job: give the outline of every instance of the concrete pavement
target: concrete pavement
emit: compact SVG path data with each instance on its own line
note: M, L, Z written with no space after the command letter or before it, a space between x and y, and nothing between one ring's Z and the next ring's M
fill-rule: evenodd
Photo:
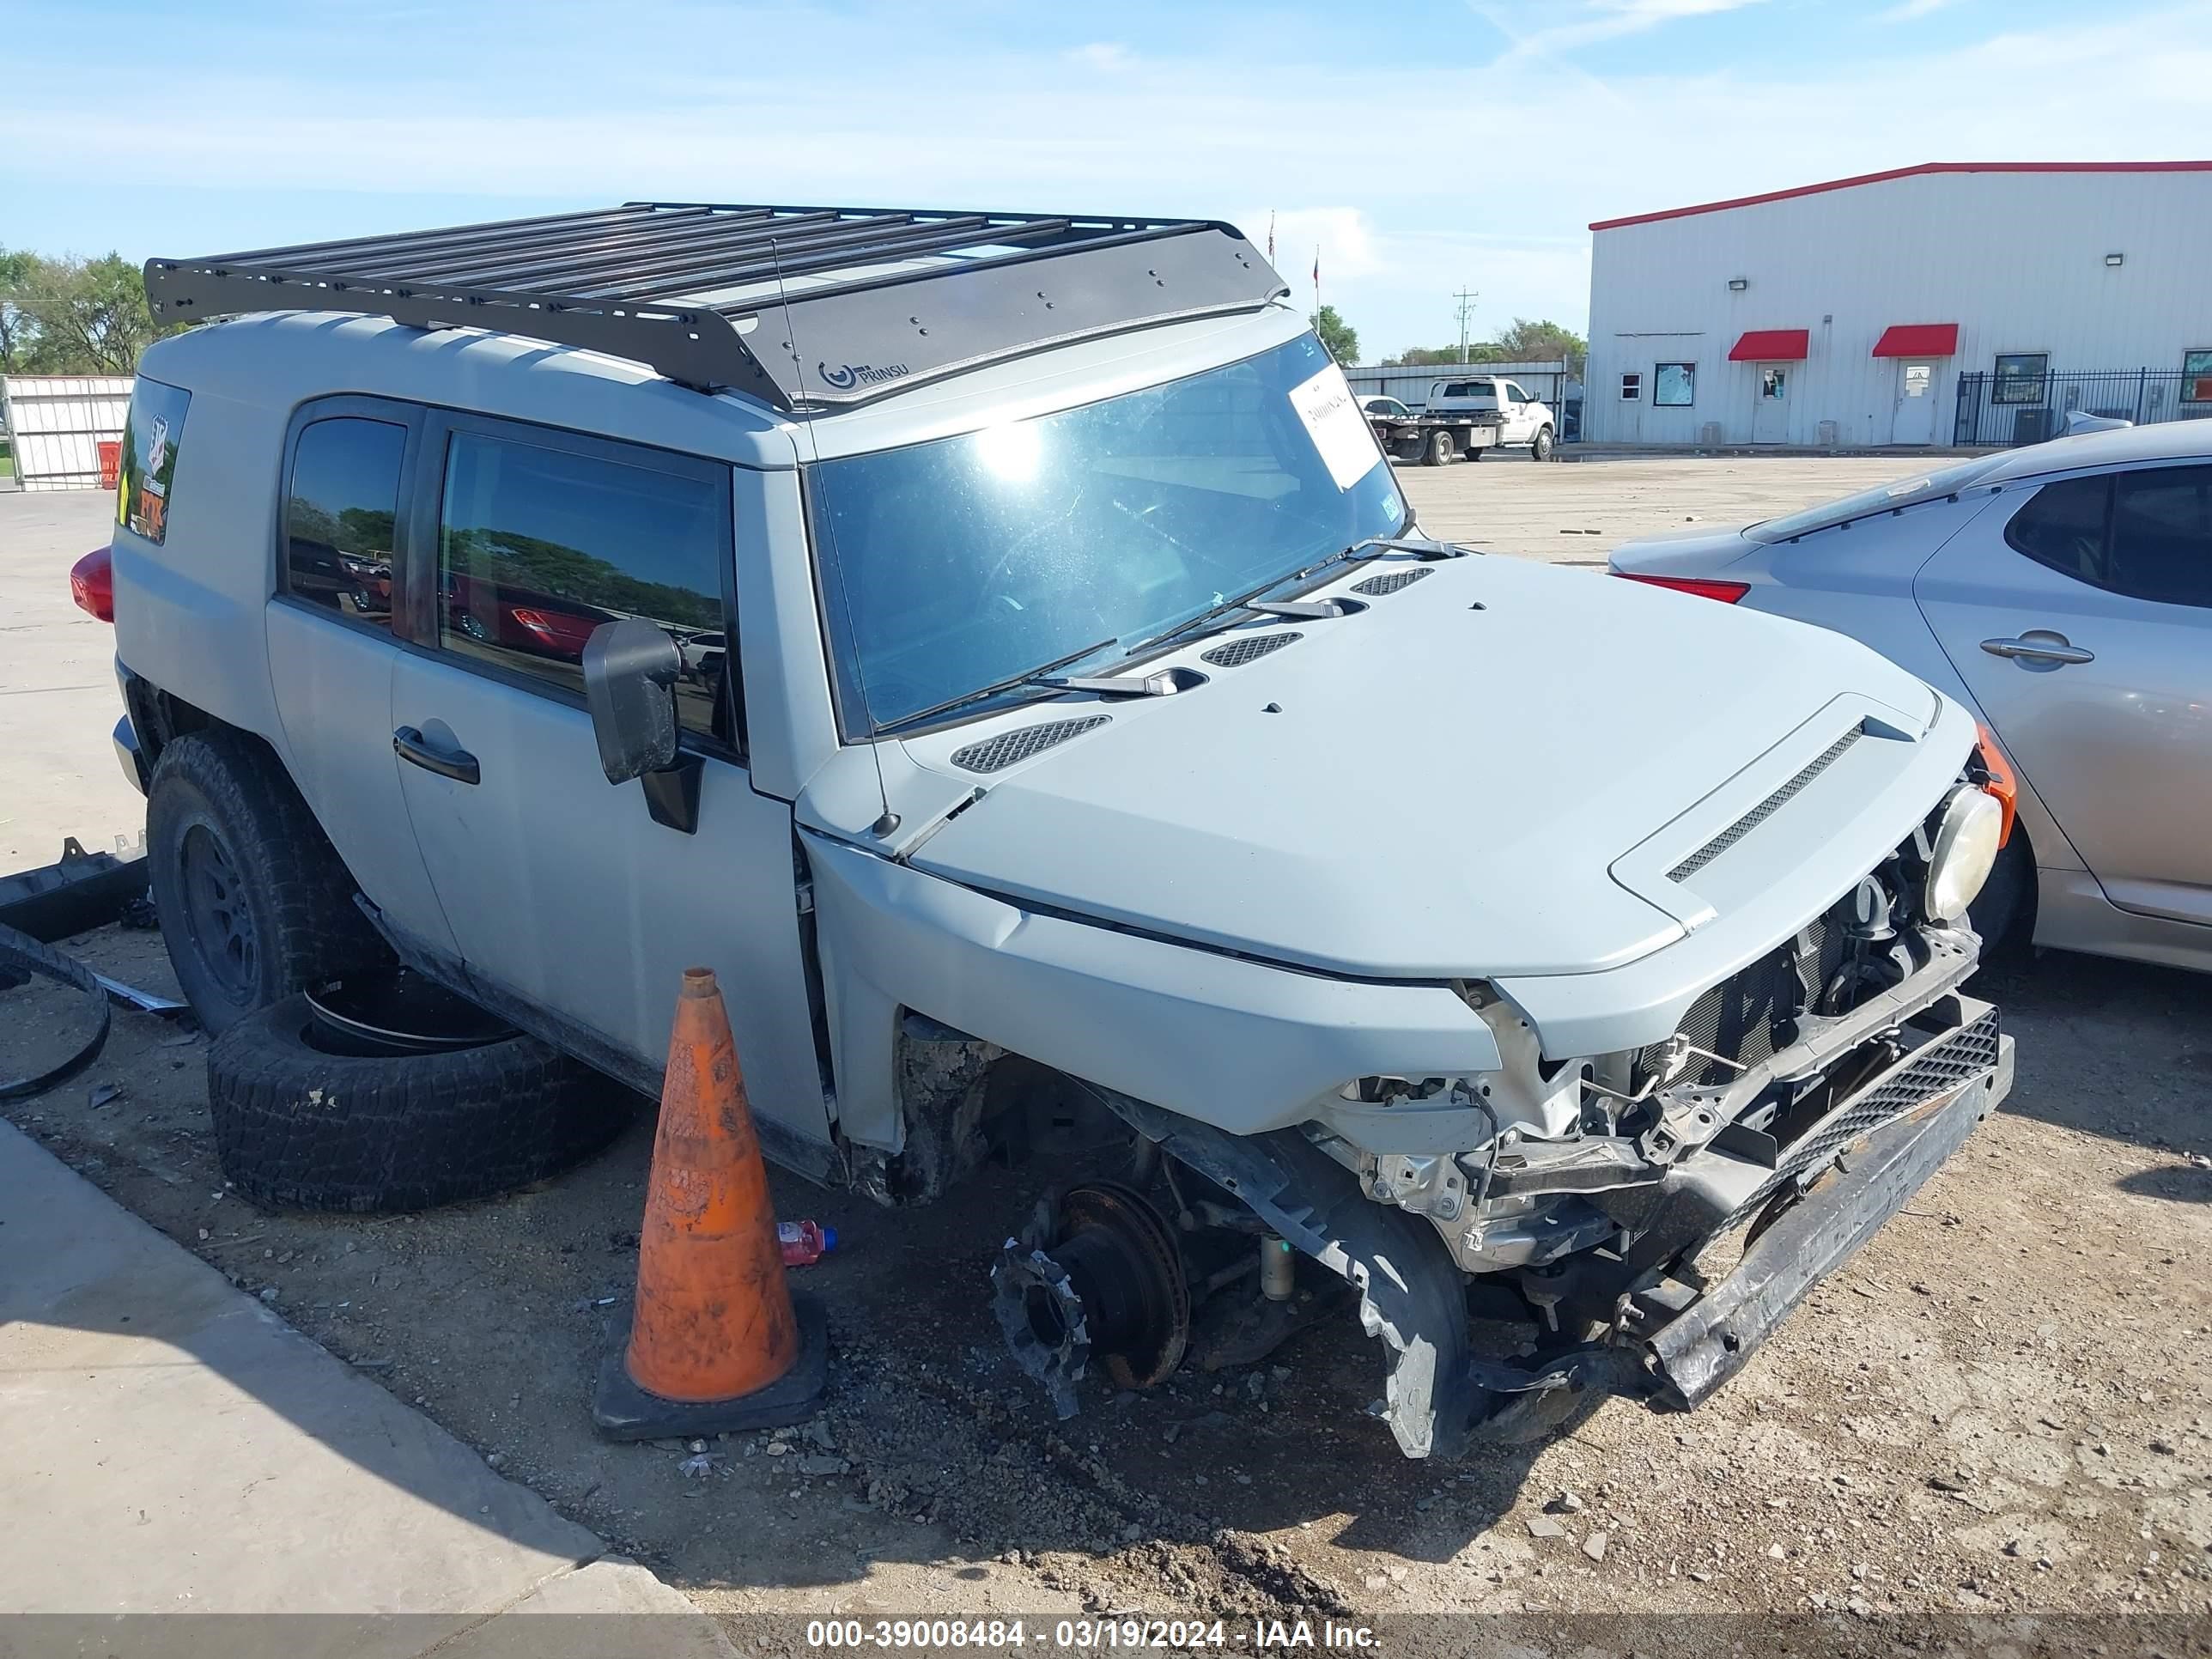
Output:
M375 1659L424 1653L645 1651L703 1658L730 1651L716 1627L684 1597L485 1465L474 1453L120 1207L14 1128L0 1122L0 1613L46 1616L0 1620L0 1653L112 1647L115 1615L234 1614L214 1624L127 1619L144 1649L219 1639L222 1650Z
M144 826L144 802L122 776L109 737L123 709L113 672L113 629L73 607L67 574L76 558L108 540L114 510L112 496L95 491L0 492L0 756L7 758L7 784L0 793L0 875L50 863L58 856L63 836L76 836L90 851L112 850L117 835L135 842Z

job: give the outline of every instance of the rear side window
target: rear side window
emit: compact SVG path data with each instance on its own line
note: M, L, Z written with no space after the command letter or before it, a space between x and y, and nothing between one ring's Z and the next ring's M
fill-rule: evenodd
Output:
M2099 586L2111 586L2106 559L2106 534L2111 483L2106 476L2064 479L2042 487L2008 521L2005 532L2008 544L2027 556L2069 575Z
M2015 550L2082 581L2128 597L2164 604L2212 608L2212 466L2156 469L2065 480L2042 487L2007 526L2006 538Z
M639 616L661 625L678 646L684 663L676 693L679 722L692 732L733 742L721 690L730 665L724 641L721 569L726 556L726 492L702 477L660 470L644 454L635 463L469 431L455 431L448 439L439 539L439 637L445 649L581 693L581 654L592 630L606 621Z
M2111 538L2111 564L2113 586L2130 596L2161 603L2204 607L2212 606L2212 468L2199 465L2125 473L2115 476Z
M155 545L164 542L178 447L191 399L188 392L140 375L135 383L118 461L117 523Z
M286 591L292 596L352 621L388 631L392 617L393 545L408 430L398 423L344 416L317 421L301 428L295 447L285 502Z

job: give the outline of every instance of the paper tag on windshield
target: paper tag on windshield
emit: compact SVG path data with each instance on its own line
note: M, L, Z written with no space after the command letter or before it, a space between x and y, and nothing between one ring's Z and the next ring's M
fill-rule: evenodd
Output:
M1333 363L1288 392L1289 398L1340 491L1347 490L1382 460L1377 445L1340 369Z

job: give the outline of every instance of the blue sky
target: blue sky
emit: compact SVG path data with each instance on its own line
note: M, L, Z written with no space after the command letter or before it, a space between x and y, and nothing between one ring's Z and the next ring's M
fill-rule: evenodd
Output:
M1403 345L1455 338L1452 291L1476 289L1478 337L1519 315L1584 322L1589 221L1935 159L2170 159L2211 153L2212 8L2197 0L1409 0L1353 7L1236 0L1076 7L986 0L731 3L672 0L448 6L327 0L0 0L9 94L0 104L0 244L57 252L191 254L645 198L1189 214L1234 219L1258 241L1276 214L1279 264L1302 297L1317 247L1324 295L1358 328L1368 361Z

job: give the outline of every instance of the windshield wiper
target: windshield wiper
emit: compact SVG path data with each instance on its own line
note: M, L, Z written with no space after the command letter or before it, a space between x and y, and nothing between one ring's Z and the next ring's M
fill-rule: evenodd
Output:
M1082 689L1050 678L1066 667L1118 642L1117 636L1109 636L1030 669L874 728L877 736L889 736L967 706L1032 685L1046 686L1056 691L1066 689Z
M1393 551L1407 553L1425 562L1466 556L1468 550L1434 540L1372 537L1354 544L1313 564L1273 576L1208 608L1184 623L1144 641L1130 650L1129 656L1185 641L1225 617L1241 611L1259 611L1270 614L1315 618L1346 613L1340 610L1300 608L1294 610L1254 602L1270 591L1311 578L1339 564L1362 562Z

